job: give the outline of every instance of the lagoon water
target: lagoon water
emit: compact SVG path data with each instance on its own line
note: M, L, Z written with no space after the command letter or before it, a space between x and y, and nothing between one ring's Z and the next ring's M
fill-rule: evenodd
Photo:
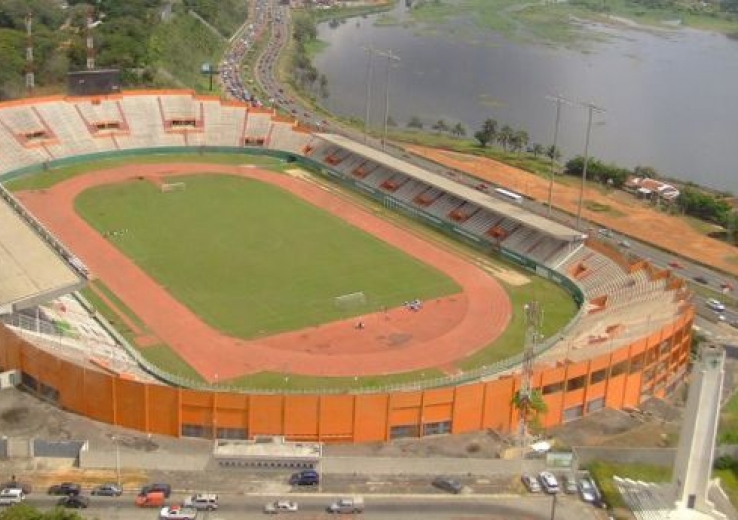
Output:
M717 34L686 29L654 31L625 27L589 26L585 29L606 37L603 41L588 42L578 49L513 42L493 33L475 34L473 39L454 36L455 31L431 33L407 27L374 25L375 15L350 20L333 28L323 23L319 28L319 38L330 45L313 60L317 68L327 76L330 94L322 103L333 112L363 120L366 108L369 55L362 47L390 49L402 58L390 74L390 117L402 127L415 115L429 127L440 118L451 124L463 123L470 137L487 117L529 132L532 142L552 144L556 105L545 97L557 93L571 100L594 103L606 109L606 113L595 115L591 134L590 155L625 166L650 165L665 175L738 193L738 42ZM566 158L583 153L588 110L577 106L563 106L558 140ZM370 102L370 125L380 128L384 117L387 58L374 57Z

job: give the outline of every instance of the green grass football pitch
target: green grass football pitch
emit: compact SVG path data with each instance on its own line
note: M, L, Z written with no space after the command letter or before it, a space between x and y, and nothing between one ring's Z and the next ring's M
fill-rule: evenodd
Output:
M164 193L149 182L139 181L93 188L81 194L75 201L76 210L96 229L107 236L126 255L211 326L236 337L249 338L297 329L395 306L416 298L426 299L460 292L460 287L447 276L338 218L274 186L257 181L222 175L201 175L175 179L186 182L186 190ZM335 297L362 291L366 296L366 304L347 309L336 307Z

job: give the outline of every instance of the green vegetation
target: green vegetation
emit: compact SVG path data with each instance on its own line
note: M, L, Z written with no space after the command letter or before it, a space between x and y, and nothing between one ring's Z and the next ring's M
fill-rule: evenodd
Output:
M125 229L125 233L110 240L179 300L214 327L234 336L248 338L301 328L401 304L415 298L427 299L460 291L456 284L422 262L413 259L372 236L278 188L264 183L227 176L193 176L181 178L187 185L187 191L164 194L149 182L139 181L90 189L76 199L77 210L102 234ZM334 297L363 290L368 301L365 306L349 310L336 308Z
M718 435L718 444L738 444L738 393L734 393L726 404L722 407Z
M83 517L76 512L59 507L43 511L36 508L25 503L21 503L10 507L4 507L0 513L0 520L83 520Z
M138 349L142 356L148 361L154 365L160 367L170 374L198 383L204 383L204 380L199 373L182 359L176 352L166 345L153 345Z
M726 491L731 502L734 506L738 506L738 460L730 456L725 455L715 459L713 477L720 477L723 490Z
M269 169L273 171L281 171L293 167L280 159L268 156L250 155L244 152L237 154L200 154L190 153L163 155L138 155L134 158L129 156L79 163L74 165L55 168L21 176L3 183L5 187L11 191L36 190L48 188L55 184L84 173L138 163L138 164L175 163L180 161L190 163L243 164L251 164Z
M605 501L614 508L619 508L626 507L622 498L613 480L613 476L626 477L635 480L639 480L649 482L668 482L671 478L671 469L667 467L642 464L620 464L604 462L596 462L589 465L587 468L595 479Z
M328 97L328 84L326 76L318 73L310 58L322 47L317 41L317 31L316 20L307 11L293 17L293 43L291 80L302 90L312 95L318 94L322 99Z

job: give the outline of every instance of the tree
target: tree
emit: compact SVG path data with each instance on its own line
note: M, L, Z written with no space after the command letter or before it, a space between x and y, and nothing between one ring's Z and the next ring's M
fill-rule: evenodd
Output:
M451 130L452 135L456 136L457 137L464 137L466 134L466 130L464 126L460 123L457 123Z
M484 148L491 142L495 139L497 131L497 122L493 119L486 119L483 124L481 129L474 134L475 139L477 140L482 148Z
M660 175L656 169L652 167L648 166L644 166L638 165L633 169L633 174L639 177L642 177L654 179L659 179Z
M562 154L559 148L553 145L551 145L545 149L545 154L547 157L555 162L556 162L561 159L562 155Z
M538 158L538 156L543 155L545 152L544 146L538 143L534 143L530 148L530 153L532 153L535 158Z
M434 124L432 128L439 134L443 132L447 132L449 129L448 125L446 123L442 118L435 123Z
M506 152L508 151L508 147L513 139L515 132L509 125L504 125L500 130L496 137L498 143L502 146L504 151Z
M410 128L422 129L423 128L423 124L419 117L413 115L407 124L407 127Z
M511 138L510 144L513 151L517 151L519 153L526 147L529 141L529 136L527 132L528 131L521 130L514 132Z
M540 390L534 389L529 392L527 396L523 395L520 391L516 392L512 399L512 404L518 411L521 416L521 420L525 420L528 425L533 429L540 429L540 416L547 412L548 408Z

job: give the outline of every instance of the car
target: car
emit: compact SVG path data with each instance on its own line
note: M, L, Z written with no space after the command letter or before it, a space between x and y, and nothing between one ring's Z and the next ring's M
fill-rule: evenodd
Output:
M706 277L705 277L701 275L698 275L694 277L693 278L694 281L704 285L708 285L709 283Z
M183 503L184 507L191 507L200 510L210 511L218 509L219 505L218 503L219 499L218 494L206 493L201 493L187 497Z
M567 475L562 476L562 485L563 491L567 494L575 494L578 492L578 488L577 484L576 479L573 475Z
M33 488L31 484L27 482L22 482L15 479L15 476L13 476L12 480L9 481L0 485L0 489L18 489L22 490L24 495L27 495L31 493Z
M76 495L80 494L81 490L81 486L79 484L70 482L62 482L64 483L52 485L48 489L48 494L53 495Z
M605 237L612 237L613 235L612 231L606 228L601 228L598 230L598 234Z
M327 512L334 514L356 514L364 512L364 502L363 497L357 496L355 497L347 497L341 498L331 503L326 509Z
M626 248L630 248L631 246L630 242L627 240L623 239L618 242L621 247Z
M102 496L107 496L114 497L122 495L122 488L118 484L112 483L107 483L96 486L91 491L91 495Z
M304 470L297 473L292 474L289 481L290 485L303 486L317 486L320 482L320 478L319 473L315 470Z
M139 494L142 495L146 495L153 492L159 492L163 494L165 498L169 498L171 491L171 485L164 483L154 483L143 486Z
M198 513L197 509L181 506L166 506L161 508L159 515L160 520L196 520Z
M590 503L594 503L599 500L599 494L596 487L594 483L589 476L585 476L580 478L578 483L579 491L580 496L583 501Z
M454 494L459 494L463 489L463 485L459 481L446 477L436 477L432 482L433 486L444 491Z
M560 488L557 480L555 476L551 473L547 471L539 473L539 479L543 489L546 493L551 494L555 494L559 492Z
M528 491L532 493L536 493L541 492L541 487L537 479L533 475L524 474L521 478L522 483L523 483Z
M80 495L69 495L59 499L56 505L59 507L82 509L89 507L90 501L88 497Z
M706 300L706 306L712 310L716 312L724 312L726 308L724 304L718 300L713 298L709 298L711 299Z
M0 491L0 506L8 506L21 503L25 500L25 495L22 489L14 488L9 489L5 488Z
M670 261L668 264L668 266L674 269L681 269L684 267L679 262L675 261Z
M298 503L294 501L286 500L276 500L278 501L268 502L264 507L264 513L267 514L290 513L298 511Z

